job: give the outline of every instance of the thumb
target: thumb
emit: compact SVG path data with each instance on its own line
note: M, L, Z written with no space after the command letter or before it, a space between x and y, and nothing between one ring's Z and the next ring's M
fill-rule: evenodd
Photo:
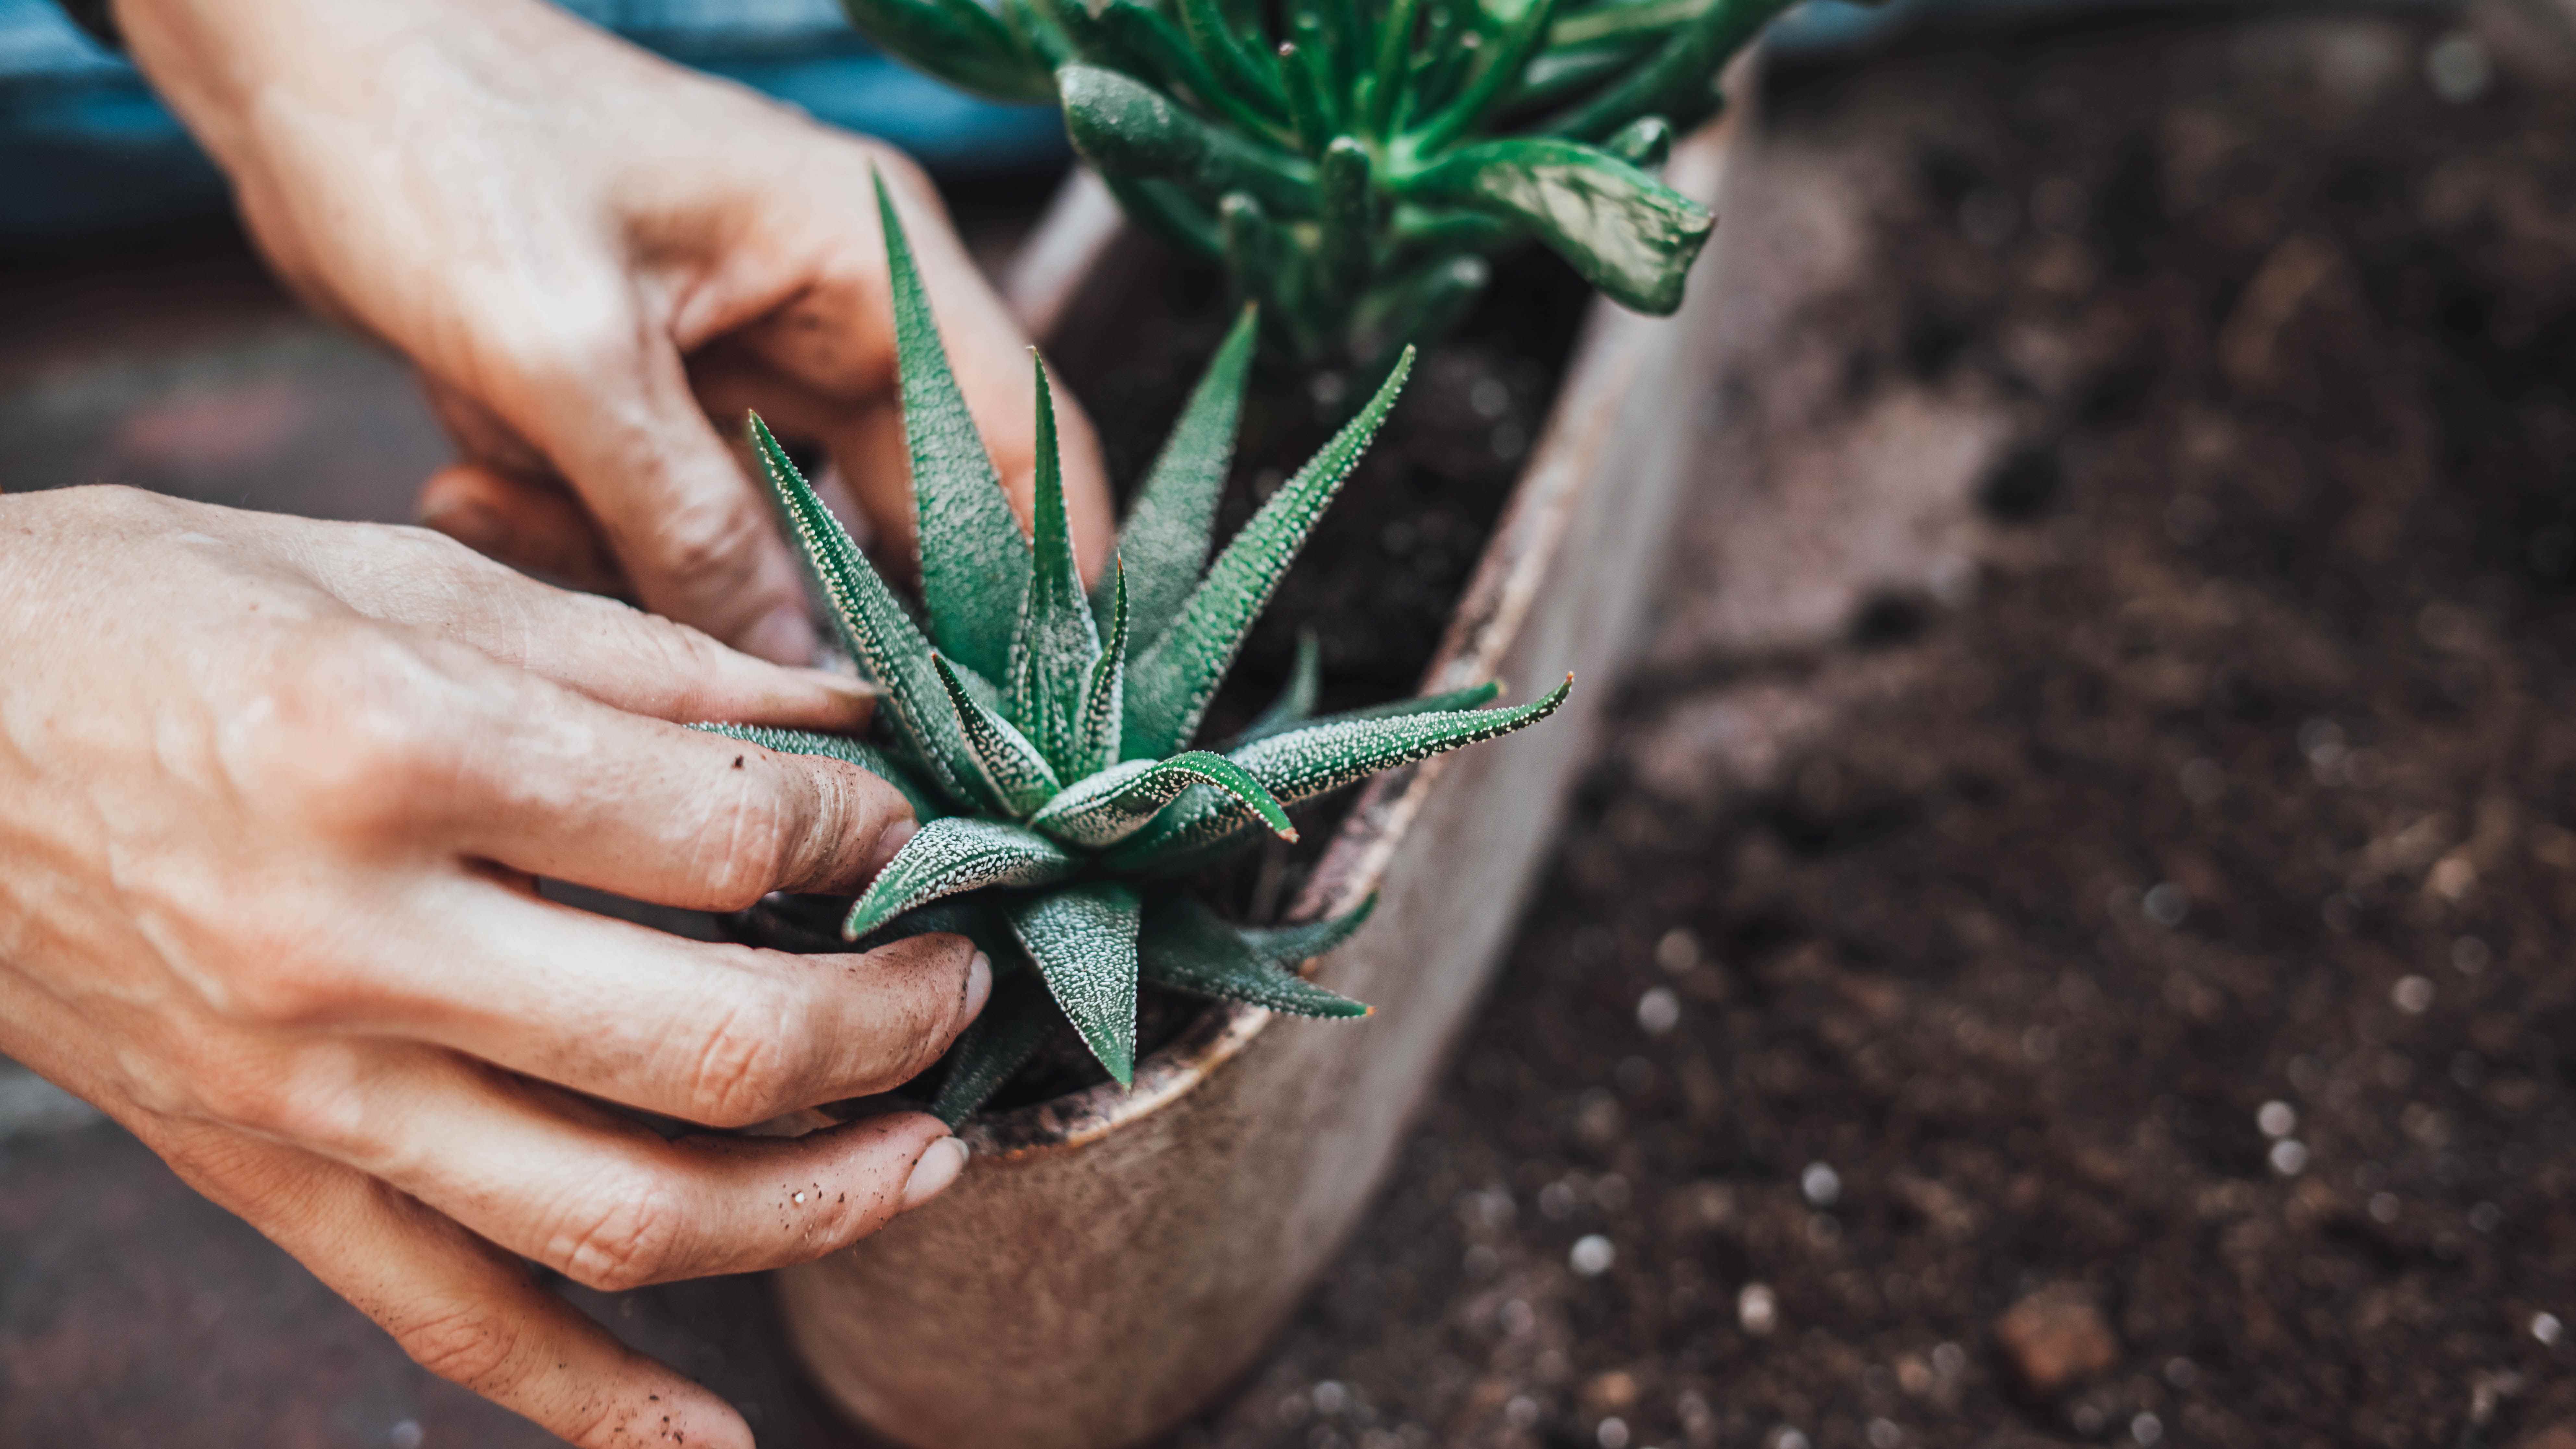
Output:
M586 505L644 606L749 652L781 663L810 663L817 642L796 563L753 484L700 409L672 339L627 307L616 322L522 360L516 386L501 391L526 401L510 422L545 457Z

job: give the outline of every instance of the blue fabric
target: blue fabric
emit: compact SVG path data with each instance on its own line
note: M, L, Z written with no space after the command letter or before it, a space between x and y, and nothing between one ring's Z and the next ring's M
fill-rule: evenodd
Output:
M0 0L0 247L54 244L88 235L215 214L227 204L224 181L126 61L90 40L48 0ZM1061 126L1050 106L1000 106L972 99L892 61L855 35L832 0L566 0L570 8L671 57L769 92L830 123L882 137L948 176L987 174L1059 164L1068 153Z

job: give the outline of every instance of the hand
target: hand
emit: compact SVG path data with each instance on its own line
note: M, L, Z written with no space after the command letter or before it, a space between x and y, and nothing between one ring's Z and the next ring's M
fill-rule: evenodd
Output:
M793 558L726 441L756 407L781 434L825 445L867 525L904 560L913 532L886 267L870 168L884 175L904 220L961 386L1025 524L1034 488L1034 387L1025 338L976 270L919 171L892 149L832 131L748 91L671 65L535 0L122 0L116 10L138 63L232 178L245 219L272 262L312 303L382 337L416 361L467 462L433 477L420 500L425 520L492 554L580 586L631 593L649 607L772 660L805 663L814 639ZM1106 563L1112 520L1093 433L1059 388L1069 509L1086 571Z
M771 889L853 891L912 833L907 805L885 782L836 762L776 754L670 723L711 717L843 730L865 719L867 698L847 680L762 663L613 601L552 590L423 531L275 519L107 488L0 497L0 1049L115 1116L204 1194L250 1221L394 1334L420 1361L582 1445L661 1444L666 1423L695 1444L750 1444L729 1407L612 1338L528 1277L515 1253L601 1289L787 1264L840 1248L944 1187L966 1155L934 1117L891 1113L791 1140L659 1135L602 1102L726 1128L891 1087L931 1063L983 1004L990 968L959 936L923 936L865 955L806 957L689 941L540 899L534 874L686 908L744 908Z

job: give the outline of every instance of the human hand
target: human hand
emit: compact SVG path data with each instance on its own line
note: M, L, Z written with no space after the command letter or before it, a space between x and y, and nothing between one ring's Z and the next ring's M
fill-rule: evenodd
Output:
M893 1112L792 1140L660 1135L604 1103L727 1128L890 1087L929 1065L983 1005L990 968L959 936L923 936L863 955L804 957L682 939L540 899L535 874L686 908L740 909L772 889L852 891L911 834L909 808L885 782L835 761L780 755L669 722L713 718L846 730L865 719L867 698L848 680L765 664L612 601L549 589L424 531L277 519L109 488L0 498L0 1050L108 1111L210 1198L247 1219L386 1328L421 1362L582 1445L751 1443L723 1402L617 1341L529 1278L516 1253L602 1289L803 1261L845 1245L944 1187L966 1155L934 1117Z
M1034 387L1024 336L976 270L918 169L892 149L833 131L752 93L660 60L538 0L118 0L117 13L137 62L230 175L249 228L278 270L314 304L380 336L415 360L466 461L430 479L420 501L425 520L500 558L582 586L618 592L766 658L805 663L814 641L795 562L712 416L730 432L756 407L781 435L824 445L864 519L897 559L909 559L913 527L884 252L870 169L882 172L903 216L961 387L1024 524L1034 491ZM1069 509L1086 571L1106 563L1112 516L1092 431L1058 388Z

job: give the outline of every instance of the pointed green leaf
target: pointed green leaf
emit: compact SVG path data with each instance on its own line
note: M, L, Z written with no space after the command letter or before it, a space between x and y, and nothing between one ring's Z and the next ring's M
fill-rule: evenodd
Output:
M1287 841L1299 838L1279 803L1254 775L1224 756L1194 750L1157 763L1129 761L1080 782L1046 804L1028 821L1030 827L1082 848L1103 849L1133 834L1192 785L1208 785Z
M1401 181L1399 189L1408 199L1456 204L1517 221L1559 253L1587 280L1626 307L1652 315L1668 315L1678 308L1689 269L1715 223L1709 211L1633 166L1593 146L1566 140L1522 138L1492 141L1466 147Z
M1118 555L1134 567L1129 587L1130 648L1141 653L1160 638L1188 598L1210 553L1217 510L1235 447L1241 404L1258 336L1256 310L1247 305L1203 373L1142 486L1119 535ZM1106 621L1106 590L1096 591L1095 612Z
M1078 759L1070 773L1081 779L1116 764L1123 722L1124 683L1130 623L1129 602L1123 558L1116 558L1110 572L1112 591L1107 643L1093 666L1085 686L1078 738Z
M1132 1084L1135 1040L1140 899L1132 888L1115 882L1094 882L1013 901L1005 908L1013 930L1057 1002L1101 1065L1122 1085Z
M1183 747L1194 734L1210 698L1239 650L1244 637L1316 521L1346 479L1391 408L1409 372L1414 353L1408 348L1366 407L1293 476L1276 491L1220 555L1166 634L1136 660L1128 674L1123 756L1158 758Z
M946 807L932 788L882 748L856 738L808 731L718 723L700 723L692 728L751 743L776 752L832 758L854 765L891 784L912 806L916 820L925 822L947 813Z
M947 1054L947 1071L929 1111L953 1129L963 1123L1031 1059L1064 1018L1050 999L1044 980L1034 971L1021 971L997 982L982 1014L962 1032Z
M940 649L988 678L1006 678L1030 551L949 366L931 308L901 224L881 177L876 185L893 302L902 406L918 523L922 596L930 619L930 635Z
M1239 930L1194 897L1182 896L1160 906L1147 917L1138 944L1140 977L1154 984L1200 996L1240 1002L1290 1014L1314 1017L1354 1017L1368 1015L1369 1007L1315 984L1255 949Z
M1301 628L1290 676L1279 697L1234 740L1235 747L1287 731L1306 721L1313 714L1320 692L1320 642L1313 628Z
M1342 916L1296 925L1263 928L1237 927L1236 934L1253 953L1271 965L1293 968L1309 959L1327 953L1354 934L1374 912L1379 898L1374 892L1359 905Z
M1083 591L1066 512L1050 389L1042 362L1036 366L1037 424L1037 466L1029 573L1011 649L1009 711L1054 769L1070 774L1079 769L1081 715L1087 679L1101 649L1097 628Z
M785 523L828 607L846 649L885 691L887 714L951 799L960 803L985 800L978 773L932 665L929 644L879 575L807 483L757 414L749 418L750 437Z
M988 886L1031 887L1050 884L1071 874L1079 863L1048 837L1001 821L951 816L927 822L896 854L856 902L843 928L845 939L856 940L897 915L938 898Z
M1024 817L1061 792L1060 781L1036 746L1006 719L973 699L944 656L933 654L933 664L946 689L962 733L986 783L1014 817Z
M1386 719L1419 714L1452 713L1482 708L1501 693L1500 683L1490 682L1432 696L1403 699L1334 714L1317 719L1302 718L1285 722L1274 728L1248 731L1234 743L1234 749L1299 728L1363 720Z
M1541 699L1516 708L1420 714L1313 725L1239 748L1230 755L1284 803L1294 804L1356 782L1369 775L1517 730L1545 718L1561 705L1573 682L1570 674L1565 683ZM1227 847L1253 823L1240 803L1208 789L1194 789L1102 858L1110 869L1166 872L1189 868Z

